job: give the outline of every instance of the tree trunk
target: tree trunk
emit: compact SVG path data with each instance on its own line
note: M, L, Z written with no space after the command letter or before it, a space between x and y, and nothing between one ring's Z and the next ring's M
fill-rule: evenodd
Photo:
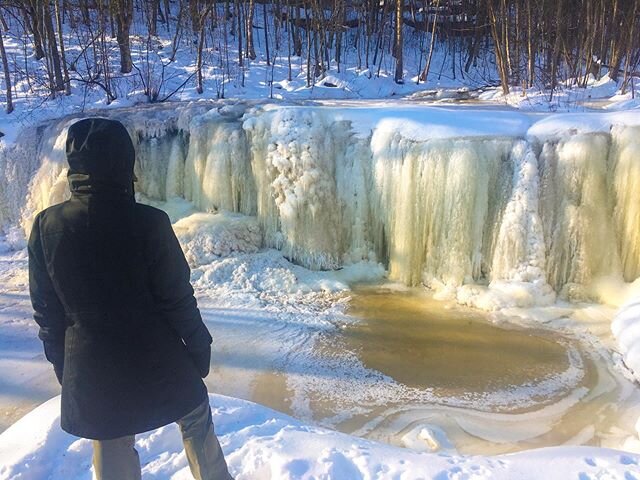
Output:
M177 53L179 39L180 39L182 29L183 9L183 5L182 0L179 0L178 12L177 17L176 27L174 35L172 42L172 52L170 57L170 61L173 62Z
M43 37L43 29L40 4L39 0L29 0L27 7L31 30L33 35L34 54L37 61L45 57Z
M263 4L263 11L264 33L265 44L266 56L266 63L268 67L270 64L270 59L269 40L268 33L267 10L267 5L265 1Z
M88 4L88 0L80 0L79 2L80 12L81 10L82 22L86 25L90 25L91 21Z
M396 83L400 84L404 82L403 77L403 22L404 0L396 0L395 23L395 37L394 54L396 61L394 78Z
M4 75L6 90L6 96L7 100L6 109L6 113L8 114L12 113L14 109L12 97L12 87L8 61L4 45L3 36L3 32L2 25L0 25L0 56L2 59L2 64ZM1 15L1 9L0 12Z
M170 16L171 12L170 7L170 1L168 0L164 0L164 20L167 28L167 32L171 31L170 30Z
M290 22L291 27L293 42L293 48L294 56L298 57L302 57L302 39L300 33L300 29L297 23L300 17L299 6L295 5L296 6L291 7L294 13L292 22Z
M205 31L204 24L204 18L201 18L199 23L201 26L199 36L197 51L197 63L196 67L197 71L197 81L196 90L198 94L202 94L204 90L203 86L202 65L203 65L202 56L204 40Z
M528 39L527 44L528 66L528 87L531 88L533 87L535 78L535 55L533 43L534 41L533 22L531 8L531 2L527 0L527 33Z
M560 34L562 21L561 18L563 10L563 0L557 0L557 9L555 21L556 25L555 39L552 53L551 74L551 91L549 101L552 101L555 88L557 84L557 72L560 54L560 48L562 39Z
M501 40L501 36L498 31L498 21L492 1L488 1L488 11L490 23L491 33L494 43L494 47L498 71L500 76L503 93L505 95L509 94L509 79L506 60Z
M255 7L255 0L249 0L248 11L246 17L246 23L245 27L246 35L246 57L254 60L256 57L253 38L253 22Z
M440 3L440 0L436 0L434 17L431 30L430 47L425 67L420 76L419 80L425 82L426 82L430 68L435 44L436 34L437 15ZM426 17L426 11L425 14Z
M305 7L305 16L307 28L306 27L307 49L307 55L306 64L307 68L306 75L306 86L311 87L312 85L311 80L312 76L311 71L311 31L308 13L308 11Z
M203 85L202 67L203 63L202 54L204 46L206 25L206 20L214 6L214 4L209 4L202 13L198 15L198 25L200 25L200 29L198 38L196 74L197 83L196 87L197 93L202 94L204 90Z
M158 11L160 7L159 0L147 0L148 33L152 36L157 36Z
M621 92L624 96L628 87L629 81L631 81L633 86L633 76L631 70L636 67L632 63L631 59L634 48L638 48L640 45L634 45L637 38L630 34L628 40L626 54L623 83L622 84ZM632 32L636 31L637 23L637 16L640 9L640 0L634 0L632 10L630 30ZM635 97L635 93L632 88L633 99ZM640 61L640 55L638 57Z
M64 40L62 32L62 15L60 9L59 0L53 0L55 1L54 5L56 18L56 22L58 34L58 38L60 43L61 63L62 62L65 90L66 95L71 95L69 75L66 61L66 57L64 45Z
M506 0L501 0L501 12L502 34L502 42L504 46L504 55L503 57L506 62L507 71L507 75L510 80L513 70L511 60L511 52L509 26L509 21L510 17L507 9Z
M49 55L49 59L52 67L53 79L54 82L51 87L52 92L57 91L65 90L65 84L62 73L60 57L57 46L56 36L54 31L52 15L50 9L49 1L43 1L43 17Z
M192 30L194 35L198 34L200 31L200 23L199 0L189 0L189 11L191 19L192 26Z
M287 26L289 27L287 33L287 47L288 51L287 55L288 67L288 74L287 79L289 82L292 81L292 63L291 59L292 55L292 48L291 41L293 34L293 27L290 21L292 8L290 5L288 8L288 15L287 19L288 23Z
M130 43L130 29L133 17L133 0L116 0L112 2L112 6L115 10L116 21L117 25L117 34L116 36L120 52L121 64L121 73L130 73L133 68L133 64L131 56Z
M241 68L243 67L243 56L242 33L242 18L240 4L240 0L235 0L235 10L237 22L237 28L238 50L238 61Z

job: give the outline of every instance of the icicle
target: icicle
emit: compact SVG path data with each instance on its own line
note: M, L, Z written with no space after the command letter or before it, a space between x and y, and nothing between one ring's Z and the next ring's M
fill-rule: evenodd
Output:
M523 140L514 144L510 157L513 168L513 186L509 200L504 211L499 229L495 230L496 236L496 245L493 253L492 272L491 280L502 280L524 282L545 281L545 247L541 221L539 213L539 201L538 197L539 187L538 164L537 158L530 145Z
M613 145L611 157L612 169L612 178L611 187L614 204L614 222L617 234L623 273L625 281L630 282L640 277L640 127L614 127L612 131Z
M250 159L247 149L247 143L241 122L226 119L214 111L193 120L190 125L190 141L184 169L184 197L191 201L201 210L210 212L222 210L254 215L256 190L251 172Z
M185 142L182 133L178 133L178 137L172 143L168 161L167 174L165 188L166 194L165 199L178 198L184 197L184 179L186 152Z
M339 209L341 214L341 229L339 242L343 256L342 263L346 265L363 260L377 261L377 256L374 251L371 233L371 225L370 210L371 194L369 190L371 173L370 169L372 153L369 144L369 139L352 138L348 144L345 151L336 162L336 188L340 205ZM349 131L349 126L344 124L344 130Z
M0 141L0 231L10 228L18 224L21 220L20 214L27 196L31 178L40 165L40 159L38 153L38 149L40 142L41 129L26 129L21 135L19 143L7 145Z
M491 260L493 229L504 202L511 175L508 157L511 141L504 139L441 139L424 142L413 142L395 134L390 137L383 132L376 132L372 140L374 183L372 191L376 198L373 204L373 216L377 221L375 244L383 257L388 259L390 277L414 286L422 280L428 283L434 279L450 285L457 285L486 277Z
M607 164L610 140L609 134L571 134L560 140L547 141L544 145L540 157L541 181L541 215L547 250L546 268L549 282L559 293L566 285L566 295L571 296L572 284L588 285L596 276L617 274L620 270L620 264L612 219L612 203L607 194Z
M28 193L21 217L21 226L28 238L34 218L38 212L50 206L66 200L70 196L67 178L67 167L65 149L67 134L68 123L58 130L51 136L44 139L39 151L39 156L41 163L39 168L29 183Z
M320 269L336 268L341 266L345 247L341 243L342 222L340 205L336 190L336 162L343 158L349 136L349 131L327 120L320 112L309 109L294 109L284 108L263 115L244 124L250 138L253 171L258 180L258 216L262 223L267 245L282 249L285 255L311 268Z

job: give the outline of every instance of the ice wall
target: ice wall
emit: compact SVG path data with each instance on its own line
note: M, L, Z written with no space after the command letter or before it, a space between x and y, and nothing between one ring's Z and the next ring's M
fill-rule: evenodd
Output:
M29 232L34 214L31 214L65 199L66 177L60 177L64 167L64 144L66 119L32 128L22 130L17 143L6 145L0 142L0 232L11 233L19 226L23 232ZM23 238L17 241L17 245L24 245L24 235L18 235Z
M267 245L282 249L286 255L306 266L316 269L332 269L341 267L344 254L352 253L348 241L350 226L344 223L354 221L343 208L351 199L347 192L363 193L357 187L361 171L342 179L348 182L356 182L353 187L341 181L344 190L338 191L339 176L347 173L342 167L338 173L338 165L349 168L345 161L345 156L350 137L348 125L341 122L333 122L319 111L311 109L282 109L244 120L243 127L248 137L252 170L257 178L258 216L263 227Z
M384 263L390 278L410 285L423 283L436 288L457 288L467 285L531 285L577 299L591 296L589 285L604 276L630 282L640 275L640 127L616 126L609 131L583 132L565 129L559 134L529 136L522 134L443 136L418 135L405 129L401 120L395 119L392 127L368 130L332 108L213 106L196 105L172 109L111 112L126 124L137 146L137 190L152 200L186 199L202 212L232 211L257 218L263 245L280 249L290 260L313 269L335 269L363 259ZM0 195L2 218L11 221L20 218L26 231L35 212L65 198L64 122L60 122L41 138L37 151L42 164L32 179L19 210L6 192Z
M611 219L612 201L607 188L607 173L609 160L610 136L598 133L573 135L559 140L551 140L544 143L540 157L541 172L540 209L543 222L547 252L546 266L549 283L558 290L569 283L586 284L596 275L610 275L620 271L620 266L616 238Z
M613 204L613 221L617 238L624 279L629 283L640 276L640 127L615 127L612 131L612 147L609 172L609 191Z
M381 256L388 264L390 277L411 285L436 279L448 284L460 285L485 278L489 273L497 236L496 231L511 187L512 165L508 160L513 141L506 139L437 139L419 143L396 135L375 132L372 139L371 224L373 228L372 242Z

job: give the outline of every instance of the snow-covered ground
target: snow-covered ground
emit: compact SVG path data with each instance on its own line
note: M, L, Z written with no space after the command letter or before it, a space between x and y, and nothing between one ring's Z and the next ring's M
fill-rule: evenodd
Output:
M308 420L301 421L252 402L211 394L215 425L232 472L239 479L455 479L640 479L638 446L637 431L617 447L628 451L576 446L589 437L589 431L567 442L569 446L531 450L509 455L471 456L457 454L444 433L434 425L419 424L404 434L404 449L316 427L305 402L314 401L298 392L281 404ZM241 398L263 389L273 397L282 396L278 389L294 392L296 383L322 389L322 385L342 389L352 388L336 397L359 399L365 405L367 396L380 394L394 387L391 380L361 366L359 373L353 365L342 365L349 357L337 357L338 364L323 364L320 357L309 357L314 332L331 330L336 317L342 318L344 295L337 280L290 265L275 251L222 258L193 273L203 315L215 337L211 392L225 387ZM29 398L36 404L53 397L0 434L0 479L5 480L82 480L91 478L91 442L67 435L59 429L59 400L56 381L40 350L25 291L26 274L24 252L5 252L0 259L4 300L0 311L3 389L10 401ZM146 479L188 479L190 476L175 424L136 437ZM563 407L561 402L549 410L547 418L535 415L518 427L517 415L487 415L486 431L478 430L476 435L528 435L546 421L557 422L562 417L552 410ZM324 276L325 293L296 293L298 282L307 284L307 291ZM283 366L293 368L290 385L268 372ZM638 404L637 395L622 397L617 408L623 409L624 403ZM634 429L628 416L608 433L627 427ZM611 377L588 395L598 397L597 390L610 388ZM448 410L445 417L463 416L463 411ZM561 322L568 312L554 312ZM593 311L586 317L597 319ZM591 410L582 412L587 419Z
M390 479L407 480L412 479L465 480L494 479L498 480L529 479L631 480L640 478L640 455L620 451L587 447L548 448L524 453L490 457L465 457L447 454L425 454L364 440L305 424L285 415L250 402L218 395L210 395L214 424L232 474L239 480L262 479L332 479L339 480ZM91 476L91 442L68 435L59 428L59 396L45 403L0 435L0 479L90 480ZM170 425L137 437L136 447L140 454L144 479L191 479L177 425Z
M612 330L618 344L620 352L624 357L627 366L634 374L637 380L640 381L640 295L625 305L617 314L612 323Z
M189 221L179 220L174 226L187 252L205 263L194 269L193 279L203 316L214 336L213 368L207 384L212 392L221 391L239 398L255 398L298 416L298 420L255 403L219 395L211 395L214 421L233 474L239 479L468 479L511 478L536 479L640 479L640 442L635 424L640 415L640 391L622 375L626 370L611 355L612 340L607 328L615 309L592 305L559 304L551 307L496 312L494 320L514 322L519 314L523 325L531 327L537 322L547 323L556 332L577 332L585 347L602 355L595 384L586 388L568 377L570 394L523 411L493 413L481 411L492 403L472 398L466 409L460 399L437 399L427 389L411 391L389 377L362 364L356 351L343 351L340 343L335 357L318 354L319 339L355 321L343 315L350 293L344 290L350 281L380 278L383 272L372 267L336 272L313 272L291 264L276 250L230 252L220 245L239 244L237 237L251 238L251 224L233 215L207 222L198 214ZM7 426L36 405L53 397L0 434L0 480L91 479L91 444L60 431L58 385L41 351L26 294L26 252L5 251L0 257L1 304L0 313L0 364L4 373L0 407L8 419ZM173 425L137 437L146 479L190 478L177 429ZM473 437L493 446L484 451L500 451L502 442L537 442L552 434L558 424L567 429L566 445L495 456L462 455L456 451ZM384 439L408 448L401 448L321 428L318 424L334 427L350 417L368 413L381 416L359 428L358 435ZM508 398L508 390L493 400L520 408L531 399L525 388L523 397ZM400 435L381 434L378 423L386 418L400 424ZM596 417L615 419L596 432ZM378 410L390 402L405 403L400 409ZM580 417L580 427L564 421L564 416ZM461 440L455 433L461 427L471 433ZM544 394L538 385L531 385L530 394ZM197 256L204 251L220 254L214 258ZM577 446L595 442L601 448Z

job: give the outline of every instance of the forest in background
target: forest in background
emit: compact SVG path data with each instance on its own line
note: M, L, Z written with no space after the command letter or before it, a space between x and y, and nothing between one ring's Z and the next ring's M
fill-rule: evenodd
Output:
M3 0L0 9L0 52L7 112L11 112L15 84L36 86L49 95L70 94L72 81L103 90L108 103L119 96L113 81L122 76L136 76L150 102L168 100L175 92L161 94L166 66L185 50L193 57L193 71L183 81L195 83L197 93L202 93L206 68L214 68L222 78L217 96L224 97L224 79L234 77L244 84L244 67L256 58L256 43L260 43L259 53L268 66L278 61L287 64L289 82L297 65L305 74L308 87L332 72L351 68L379 76L384 59L393 61L391 74L396 83L426 81L432 72L434 52L445 58L449 77L462 78L479 71L488 84L498 82L506 95L513 86L525 89L536 87L553 92L559 84L587 85L588 80L606 75L619 83L624 94L633 76L640 76L640 0L223 0ZM7 38L18 41L25 55L40 61L41 69L34 71L28 62L11 61L4 45ZM143 56L132 57L132 41L143 47ZM409 72L404 61L409 53L418 59ZM159 49L165 49L162 62L155 57Z

